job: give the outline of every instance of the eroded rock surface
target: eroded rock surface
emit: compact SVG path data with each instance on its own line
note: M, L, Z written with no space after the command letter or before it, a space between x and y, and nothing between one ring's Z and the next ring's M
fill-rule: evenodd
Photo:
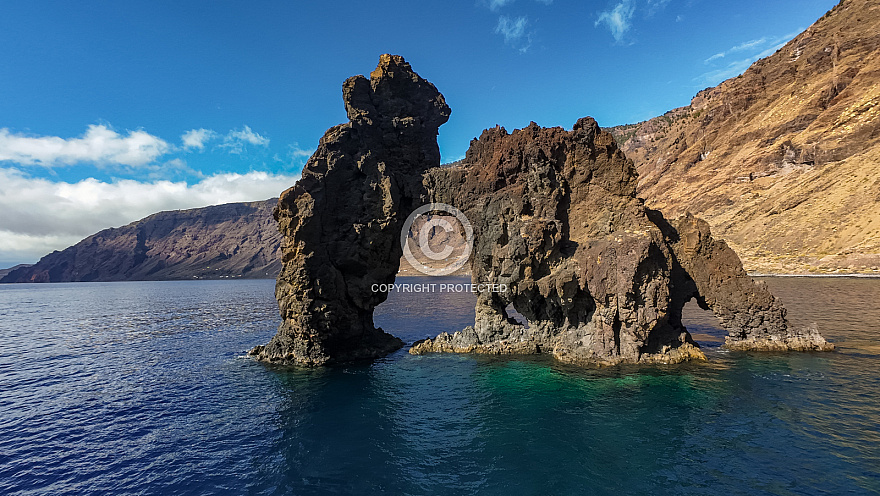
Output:
M460 167L429 170L425 181L429 201L449 203L462 210L474 226L475 244L470 268L475 283L507 284L508 293L479 293L474 325L454 334L445 334L416 343L409 352L548 353L565 362L609 364L624 362L675 362L704 357L681 322L682 307L692 298L715 313L729 333L728 347L739 349L776 349L819 350L831 348L814 329L792 331L785 318L785 311L763 285L756 284L744 271L736 254L725 243L712 239L707 224L689 215L670 223L636 196L637 175L632 162L624 156L609 133L601 130L593 119L584 118L570 131L533 125L509 134L502 128L489 129L473 142ZM522 325L509 317L506 310L510 304L529 321Z
M422 173L429 168L439 166L440 155L436 139L439 126L446 122L451 111L434 85L418 76L401 56L383 55L369 79L360 75L347 79L342 89L349 122L327 130L313 156L308 161L297 184L283 193L274 212L284 239L282 246L282 267L275 290L284 323L268 344L254 348L250 353L262 361L316 365L382 356L403 346L403 341L374 327L372 310L388 296L372 290L374 284L393 283L402 251L399 241L401 226L423 195Z

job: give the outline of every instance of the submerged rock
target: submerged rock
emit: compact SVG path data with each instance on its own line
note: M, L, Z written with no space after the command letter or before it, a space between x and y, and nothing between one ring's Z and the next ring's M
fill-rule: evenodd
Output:
M269 343L249 352L262 361L316 365L380 356L400 348L404 343L373 325L373 309L388 296L374 288L394 281L402 251L399 235L409 214L426 203L446 203L459 209L473 226L474 246L469 261L473 282L496 285L478 294L475 324L451 335L446 333L414 344L409 353L448 352L507 354L548 353L563 361L582 364L669 363L705 358L681 322L682 307L692 298L715 313L730 334L727 345L734 349L824 350L833 348L814 329L791 330L784 309L766 289L747 276L736 254L724 243L712 238L706 223L689 215L671 222L636 198L637 173L611 137L590 118L579 119L571 131L532 125L509 134L501 127L487 130L470 147L464 160L455 167L440 167L436 133L451 113L440 93L398 56L384 55L369 80L359 75L344 82L343 94L350 122L328 130L296 185L283 193L274 213L283 234L283 266L275 291L284 322ZM511 304L527 321L519 323L506 313Z

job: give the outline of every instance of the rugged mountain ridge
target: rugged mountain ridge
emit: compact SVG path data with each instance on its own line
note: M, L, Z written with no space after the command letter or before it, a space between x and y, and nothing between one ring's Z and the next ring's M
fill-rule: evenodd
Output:
M6 276L8 274L13 271L20 269L26 268L32 266L32 264L19 264L12 267L5 269L0 269L0 280Z
M160 212L122 227L103 230L66 249L46 255L37 264L12 270L1 279L1 283L145 280L244 278L273 278L280 268L280 235L272 215L275 199L257 202L235 203L185 210Z
M698 93L689 105L642 123L610 128L626 155L636 163L640 177L638 193L652 207L674 216L689 211L708 220L714 234L725 239L738 253L749 271L766 273L820 273L847 272L880 273L880 57L880 3L875 0L844 0L776 53L755 63L742 75Z

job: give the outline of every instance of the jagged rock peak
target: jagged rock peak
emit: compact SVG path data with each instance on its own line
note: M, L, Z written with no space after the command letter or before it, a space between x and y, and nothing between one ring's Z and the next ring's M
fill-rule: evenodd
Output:
M385 55L369 80L359 75L344 82L343 94L350 121L327 131L296 185L283 193L274 212L283 235L283 266L275 288L283 323L271 341L250 351L258 359L271 362L318 365L382 356L402 347L402 341L375 327L372 312L388 295L372 288L394 282L403 250L399 241L407 216L423 205L443 202L460 210L472 226L474 245L469 261L474 283L489 285L478 295L475 324L452 335L444 334L415 344L409 352L547 353L571 363L670 362L705 358L681 322L681 308L692 298L717 315L730 334L729 346L738 349L831 349L815 330L791 330L779 302L746 274L736 254L724 242L713 240L706 224L690 216L670 223L636 196L637 172L610 135L591 118L580 119L571 129L543 128L534 123L510 133L497 125L473 141L460 167L440 167L436 129L449 117L449 108L435 87L417 75L401 57ZM527 326L513 321L506 311L510 304L527 319Z
M423 127L436 129L448 120L451 112L443 97L432 83L420 77L400 55L383 54L376 69L371 72L369 80L361 75L349 77L343 84L343 97L348 117L352 122L367 124L389 122L396 126L410 126L414 123Z

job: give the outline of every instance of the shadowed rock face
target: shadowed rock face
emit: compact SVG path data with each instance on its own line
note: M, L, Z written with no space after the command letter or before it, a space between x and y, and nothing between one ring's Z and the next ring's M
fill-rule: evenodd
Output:
M508 292L478 294L475 324L462 331L415 343L410 352L548 353L571 363L672 362L705 358L680 321L682 308L691 297L715 313L730 332L728 346L739 349L830 349L814 329L792 331L781 306L765 288L746 275L736 254L722 242L711 239L707 224L688 215L670 223L636 196L637 172L612 139L592 118L580 119L571 131L532 125L511 134L496 126L472 142L465 159L455 167L440 168L435 134L451 112L434 86L417 76L400 57L384 55L369 80L357 76L346 81L343 92L350 122L328 130L296 186L283 193L274 214L284 235L283 268L275 290L284 323L270 342L251 351L259 360L314 365L380 356L401 347L403 342L374 327L373 310L387 295L371 291L373 285L393 282L401 254L399 235L408 214L429 201L450 204L463 211L473 226L475 243L469 263L474 283L506 284ZM511 304L527 319L527 326L509 318L505 309Z
M369 79L360 75L347 79L342 89L349 122L327 130L314 155L309 159L297 184L283 193L274 212L284 239L282 246L282 269L277 281L276 292L283 323L268 345L255 347L250 353L264 361L317 365L381 356L404 346L402 341L373 326L373 311L388 295L371 291L374 284L393 283L402 252L398 237L403 224L423 195L422 174L429 168L439 166L440 156L436 138L439 126L446 122L451 111L434 85L418 76L401 56L383 55Z
M735 349L814 350L831 348L814 329L794 331L789 328L784 310L763 285L757 284L746 274L736 254L725 243L711 239L707 223L688 215L670 223L657 211L648 210L635 193L637 174L609 133L600 130L593 118L580 119L571 131L541 128L534 124L509 134L502 128L488 129L473 143L459 168L429 170L425 183L430 201L449 203L462 210L474 226L475 244L470 264L474 282L506 284L509 292L478 294L475 324L457 333L415 343L410 352L549 353L566 362L609 364L624 362L675 362L704 357L680 321L682 308L692 298L715 313L730 334L727 345ZM527 326L509 318L505 310L510 304L529 321Z

